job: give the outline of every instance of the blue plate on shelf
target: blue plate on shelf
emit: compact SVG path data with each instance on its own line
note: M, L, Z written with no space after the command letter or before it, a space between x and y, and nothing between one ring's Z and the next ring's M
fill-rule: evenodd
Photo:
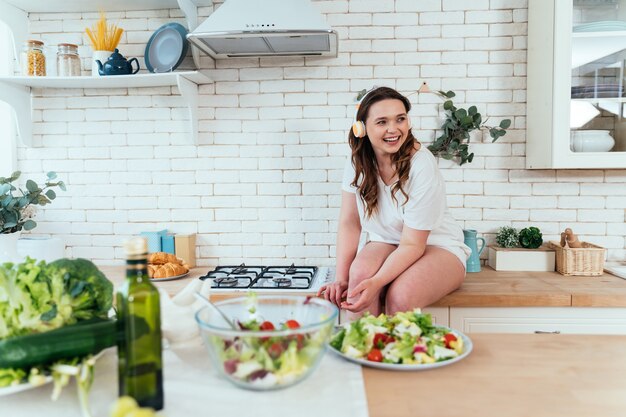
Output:
M172 22L162 26L155 31L150 38L146 46L144 58L147 69L153 73L170 72L176 69L182 62L187 53L189 45L186 37L187 33L187 29L179 23Z

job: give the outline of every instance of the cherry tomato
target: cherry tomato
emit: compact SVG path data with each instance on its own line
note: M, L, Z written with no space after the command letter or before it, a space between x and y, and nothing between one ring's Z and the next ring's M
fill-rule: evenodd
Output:
M272 322L266 321L264 321L260 326L260 330L265 331L270 331L275 330L275 327Z
M373 340L373 344L376 348L380 349L384 348L385 344L386 344L388 339L387 335L386 335L382 333L376 333Z
M448 333L444 335L444 339L445 345L447 348L451 348L450 343L456 341L457 341L457 337L453 334L452 333Z
M301 327L299 323L295 320L288 320L285 322L285 326L290 329L296 329Z
M379 349L373 348L369 353L367 357L367 358L369 361L378 362L382 362L383 358L382 352Z
M284 349L281 343L277 342L273 342L268 349L269 354L273 359L277 359L282 353Z

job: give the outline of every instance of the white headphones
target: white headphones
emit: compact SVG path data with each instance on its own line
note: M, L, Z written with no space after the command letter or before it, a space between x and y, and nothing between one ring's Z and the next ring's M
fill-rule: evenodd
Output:
M361 104L370 93L378 88L378 86L374 86L369 90L367 91L359 101L356 107L352 129L353 135L357 138L363 138L366 134L366 129L364 121L357 120L357 115ZM411 129L411 120L409 115L407 115L408 118L409 130Z

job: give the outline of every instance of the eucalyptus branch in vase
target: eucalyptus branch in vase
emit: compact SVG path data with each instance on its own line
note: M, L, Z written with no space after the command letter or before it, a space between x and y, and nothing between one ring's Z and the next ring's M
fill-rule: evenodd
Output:
M13 184L21 175L21 171L16 171L9 177L0 177L0 234L16 233L22 230L32 230L37 224L33 219L35 212L35 205L44 206L51 203L56 197L56 192L51 188L56 187L64 191L67 190L63 181L55 181L58 175L54 172L48 172L46 181L43 186L39 186L36 182L30 179L26 181L25 190L17 187Z
M456 107L451 99L457 95L452 91L438 91L433 93L445 100L443 107L446 117L441 127L443 133L427 148L436 156L440 156L445 159L450 160L457 157L460 166L473 160L474 154L469 152L470 133L475 130L488 130L493 142L506 134L506 129L510 127L511 123L511 119L503 119L497 127L487 125L482 119L481 115L478 111L476 106L471 106L467 109Z

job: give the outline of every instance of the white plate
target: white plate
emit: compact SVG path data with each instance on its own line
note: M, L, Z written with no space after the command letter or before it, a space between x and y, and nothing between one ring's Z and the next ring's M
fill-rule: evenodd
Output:
M464 346L464 350L462 354L454 358L439 362L427 364L395 364L369 361L365 359L359 359L350 357L330 346L329 345L329 350L338 355L350 361L363 366L387 370L402 371L416 371L433 369L453 364L467 357L473 349L473 342L463 333L444 326L436 326L436 327L445 329L462 338Z
M185 273L180 275L170 277L158 278L150 278L150 280L154 282L164 281L175 280L186 276L190 273L188 272Z
M47 376L42 384L38 385L33 385L27 382L25 383L0 388L0 397L13 394L24 391L40 387L49 383L53 380L51 376Z

